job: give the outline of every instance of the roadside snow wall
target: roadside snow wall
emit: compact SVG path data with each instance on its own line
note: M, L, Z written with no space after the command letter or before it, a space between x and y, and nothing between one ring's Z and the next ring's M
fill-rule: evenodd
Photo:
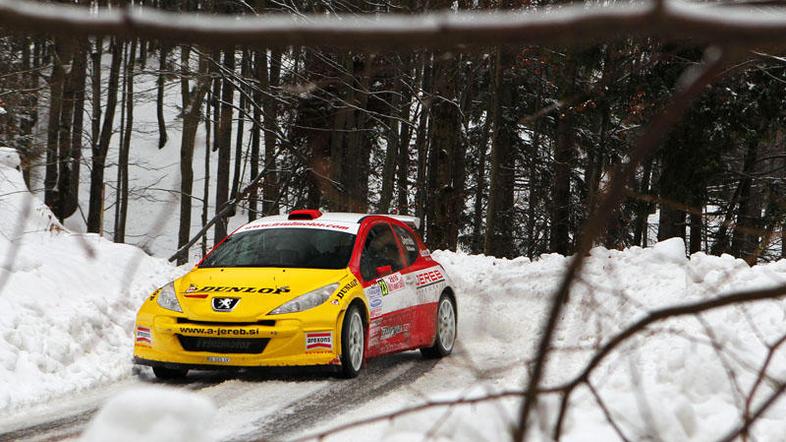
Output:
M109 382L130 374L132 343L131 334L135 312L145 296L174 277L177 269L164 260L150 257L136 247L111 242L92 234L73 234L65 230L45 205L30 194L17 167L19 160L14 150L0 147L0 411Z
M628 440L711 441L718 439L740 423L740 411L766 357L767 347L786 333L786 301L777 299L724 308L703 314L672 319L654 325L613 352L590 377L593 385ZM527 363L533 359L549 304L570 259L559 255L544 255L533 261L523 258L508 260L438 251L433 254L451 274L458 292L458 343L453 355L443 360L428 374L400 390L362 405L372 415L382 415L429 400L454 400L480 397L494 392L523 390ZM572 378L582 369L597 347L653 309L711 298L740 289L764 288L786 283L786 260L752 267L728 255L717 257L699 253L687 258L683 241L673 238L646 249L635 247L622 251L594 248L562 317L553 344L556 348L548 362L544 384L553 387ZM470 405L437 407L341 432L325 440L374 440L397 441L426 439L460 441L509 440L521 404L517 398ZM574 393L564 427L563 442L620 440L587 388L581 387ZM754 427L751 440L767 441L782 440L786 430L786 399L777 403ZM551 440L551 429L558 411L558 395L543 396L541 413L536 414L530 440ZM767 376L751 404L755 409L772 391L776 382L786 380L786 347L772 357ZM351 414L303 433L311 434L355 420ZM423 392L436 390L443 393L421 397Z

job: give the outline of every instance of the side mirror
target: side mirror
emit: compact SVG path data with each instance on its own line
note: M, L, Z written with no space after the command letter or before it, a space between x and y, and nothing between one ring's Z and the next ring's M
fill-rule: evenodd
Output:
M391 265L386 265L382 266L376 267L376 272L378 277L380 277L388 275L392 273L393 272L392 267Z

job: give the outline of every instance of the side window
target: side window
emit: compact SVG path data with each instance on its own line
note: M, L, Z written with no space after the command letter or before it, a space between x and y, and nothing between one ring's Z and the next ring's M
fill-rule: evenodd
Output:
M388 224L377 224L371 228L367 236L360 259L360 269L362 277L366 280L370 280L378 277L377 268L386 266L390 266L393 272L401 270L404 267L401 258L400 252L392 231Z
M392 226L399 237L404 248L404 252L406 260L406 266L412 265L417 259L419 255L419 249L417 241L409 231L397 225Z

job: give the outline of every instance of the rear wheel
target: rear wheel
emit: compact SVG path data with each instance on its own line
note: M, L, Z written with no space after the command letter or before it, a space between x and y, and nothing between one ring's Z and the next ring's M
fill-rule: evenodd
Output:
M438 305L437 320L437 331L434 346L421 349L422 356L429 358L440 358L450 354L454 346L456 335L456 311L454 303L450 296L443 294L440 298Z
M364 357L365 347L365 331L361 314L357 305L351 305L343 319L341 334L341 358L342 368L341 372L344 378L353 378L357 376L362 366Z
M157 366L153 367L153 371L156 378L163 380L173 380L182 379L186 377L188 370L186 369L176 369Z

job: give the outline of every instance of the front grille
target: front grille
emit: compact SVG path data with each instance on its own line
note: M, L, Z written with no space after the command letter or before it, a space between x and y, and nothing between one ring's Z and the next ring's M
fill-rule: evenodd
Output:
M195 351L219 353L229 353L258 354L263 352L270 338L224 338L202 337L186 336L177 334L177 338L185 351Z
M253 322L234 322L212 321L203 321L191 320L187 318L179 317L178 316L177 321L178 324L189 324L211 326L251 326L255 325L268 326L275 326L276 320L261 320Z

